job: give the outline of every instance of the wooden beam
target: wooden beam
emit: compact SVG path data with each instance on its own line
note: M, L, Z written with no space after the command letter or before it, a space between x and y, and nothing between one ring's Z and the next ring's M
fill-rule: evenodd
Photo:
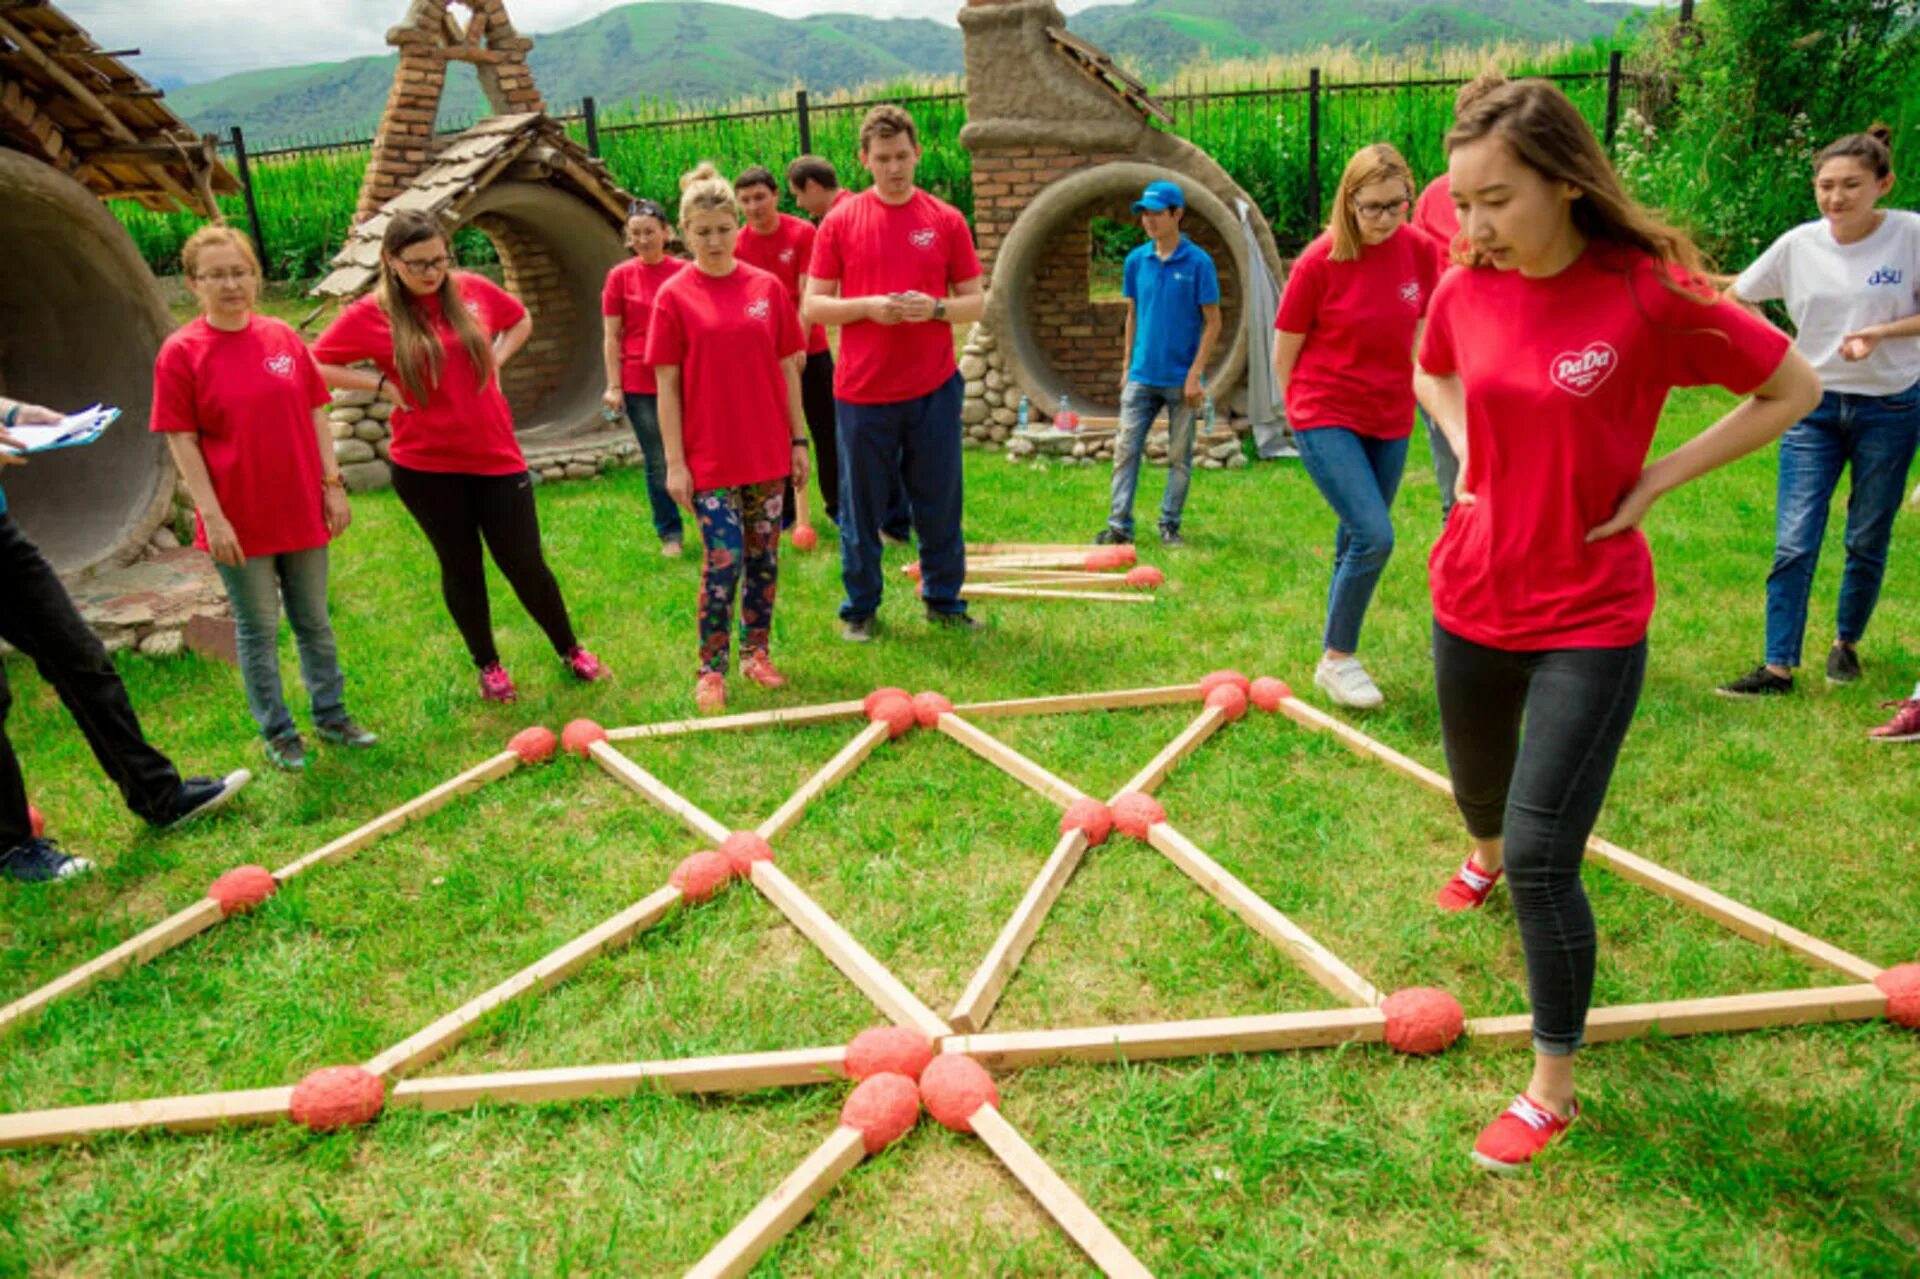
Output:
M937 725L941 732L1057 805L1064 807L1077 799L1084 798L1084 793L1020 752L995 738L953 712L940 714Z
M1153 592L1145 591L1118 592L1089 590L1032 589L993 585L964 585L959 593L962 599L995 598L1048 599L1136 604L1153 604L1157 598Z
M790 829L799 819L807 807L829 789L854 771L890 734L889 726L883 722L871 722L756 829L762 838L771 841Z
M1058 583L1065 585L1084 584L1110 588L1117 580L1114 573L1081 569L1035 569L979 567L969 563L966 576L968 581Z
M1165 687L969 703L956 706L956 711L973 718L1035 714L1061 714L1100 710L1132 709L1203 700L1198 683Z
M161 1128L177 1132L199 1132L225 1126L260 1124L278 1120L289 1112L293 1088L285 1087L165 1098L0 1115L0 1149L75 1142L106 1134Z
M488 1013L527 993L550 989L602 954L625 945L634 935L656 923L683 899L681 890L668 885L617 914L370 1060L363 1068L380 1077L407 1074L436 1059L466 1037L476 1023Z
M1144 1279L1151 1274L1110 1229L1099 1219L1077 1193L1049 1166L992 1104L982 1105L969 1119L974 1132L1105 1275Z
M1057 554L1078 553L1083 556L1097 550L1098 546L1063 543L1043 543L1000 542L996 543L970 543L965 547L969 558L1011 554Z
M684 1059L403 1080L392 1086L389 1105L439 1112L466 1109L482 1103L527 1104L627 1097L643 1091L689 1094L742 1092L844 1081L844 1046Z
M1017 1068L1068 1062L1098 1063L1211 1056L1327 1047L1348 1043L1380 1042L1384 1037L1385 1017L1376 1007L1366 1007L1205 1019L1189 1021L954 1036L942 1042L943 1052L963 1053L992 1068Z
M981 1030L987 1023L1003 991L1031 945L1040 926L1079 865L1088 846L1085 832L1075 829L1064 834L974 974L947 1020L962 1034Z
M1793 990L1668 1001L1590 1009L1584 1039L1589 1044L1613 1042L1655 1033L1667 1036L1721 1033L1820 1023L1866 1020L1885 1014L1887 998L1875 985L1863 985ZM1529 1046L1532 1038L1530 1014L1472 1019L1465 1024L1468 1035L1500 1045Z
M1008 571L1003 575L997 571L988 569L977 584L969 574L968 586L985 585L998 589L1032 589L1069 594L1094 594L1113 591L1117 582L1109 575L1061 572L1055 572L1038 575L1017 571ZM1128 587L1136 595L1147 596L1148 592Z
M445 806L455 798L512 773L520 764L519 756L511 751L504 751L342 837L275 871L274 878L283 884L306 870L351 855L386 835Z
M1196 719L1121 788L1121 793L1132 791L1150 793L1162 783L1175 765L1195 750L1228 722L1226 713L1218 708L1207 705Z
M114 138L129 143L139 142L137 134L93 92L85 86L17 27L0 16L0 36L17 47L18 52L96 116Z
M1071 549L1059 552L1012 553L969 558L969 572L976 564L981 568L1028 568L1053 569L1084 568L1088 558L1101 548L1090 547L1085 549ZM1123 567L1117 564L1114 570L1116 578L1123 575Z
M865 717L863 700L854 700L807 707L745 713L707 718L671 721L648 725L610 729L607 738L616 742L646 738L676 736L702 732L731 731L769 727L797 727Z
M203 897L187 908L159 922L139 934L0 1009L0 1033L34 1015L55 1000L86 989L129 968L147 962L222 922L223 914L218 903Z
M753 864L751 879L754 886L827 956L885 1015L898 1024L912 1027L937 1040L951 1034L953 1030L823 910L818 904L773 863L762 861Z
M1280 711L1309 730L1329 732L1358 753L1371 755L1406 776L1443 794L1452 795L1451 783L1443 775L1291 695L1281 700Z
M607 741L595 741L590 748L593 759L612 776L682 823L700 837L717 844L725 840L732 831L627 758Z
M1357 1006L1378 1005L1381 994L1325 947L1167 823L1157 823L1148 830L1148 842L1215 899L1284 951L1323 988Z
M758 1257L793 1230L865 1156L864 1137L855 1129L840 1126L686 1274L688 1279L736 1279L749 1273Z

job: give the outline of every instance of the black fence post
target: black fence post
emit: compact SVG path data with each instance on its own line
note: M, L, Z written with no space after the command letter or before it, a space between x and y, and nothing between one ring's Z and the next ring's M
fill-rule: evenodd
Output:
M812 146L808 92L803 88L796 91L795 99L799 149L801 154L812 154Z
M595 99L591 96L584 96L581 107L585 125L586 146L590 156L599 158L600 150Z
M1309 203L1308 214L1309 235L1320 225L1321 207L1320 163L1321 105L1321 69L1313 66L1310 70L1308 93L1309 119L1307 195Z
M260 262L263 276L268 273L271 261L257 206L254 188L251 181L249 159L241 126L231 126L230 135L238 177L242 187L244 202L255 250Z
M1610 151L1614 145L1619 117L1623 55L1618 49L1610 52L1608 61L1604 135L1605 144Z

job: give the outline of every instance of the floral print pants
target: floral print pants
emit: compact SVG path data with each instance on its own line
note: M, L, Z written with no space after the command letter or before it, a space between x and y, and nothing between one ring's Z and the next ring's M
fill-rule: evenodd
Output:
M705 548L699 609L700 671L725 673L729 665L730 632L735 595L739 595L742 657L767 653L777 590L778 554L785 479L776 479L759 484L696 491L692 506Z

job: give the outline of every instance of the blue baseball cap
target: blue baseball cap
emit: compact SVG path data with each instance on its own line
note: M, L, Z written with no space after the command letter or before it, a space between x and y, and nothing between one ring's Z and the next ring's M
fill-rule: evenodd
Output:
M1169 181L1154 181L1146 187L1141 198L1132 204L1132 211L1137 214L1146 211L1162 211L1173 208L1185 208L1185 203L1183 191L1177 184Z

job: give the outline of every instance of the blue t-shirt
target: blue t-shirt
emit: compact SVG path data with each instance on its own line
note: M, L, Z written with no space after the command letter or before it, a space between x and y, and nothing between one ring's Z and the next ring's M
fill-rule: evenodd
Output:
M1216 268L1209 255L1182 234L1178 247L1164 262L1158 256L1151 240L1132 251L1124 262L1123 295L1135 302L1135 337L1128 373L1130 380L1153 387L1183 387L1196 355L1205 323L1201 307L1221 301Z

